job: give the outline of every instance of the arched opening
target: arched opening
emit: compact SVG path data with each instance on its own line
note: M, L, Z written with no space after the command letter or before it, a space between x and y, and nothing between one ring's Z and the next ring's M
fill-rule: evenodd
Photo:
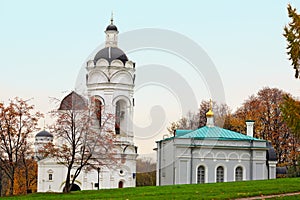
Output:
M74 183L72 186L70 191L80 191L81 189L78 185ZM65 187L64 186L63 191L65 191Z
M123 188L123 183L124 185L123 181L119 181L118 186L118 188Z
M115 132L116 134L120 134L121 132L121 130L126 130L125 123L126 125L125 121L126 111L126 102L123 100L119 100L116 102L115 119Z
M240 166L236 168L235 173L235 181L242 181L243 179L243 168Z
M101 128L102 123L101 118L102 120L102 103L98 98L94 97L93 97L91 101L92 101L93 105L94 115L95 113L95 118L97 122L97 123Z
M100 128L101 126L101 121L102 115L101 110L102 112L102 104L100 100L99 99L95 99L95 112L97 120L99 123Z
M205 167L203 166L199 166L197 170L197 182L198 184L205 183Z
M221 166L219 166L216 171L216 182L224 182L224 168Z

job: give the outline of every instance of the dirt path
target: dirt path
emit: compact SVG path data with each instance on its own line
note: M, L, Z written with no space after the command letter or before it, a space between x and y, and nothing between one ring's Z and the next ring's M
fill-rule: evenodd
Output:
M294 193L290 193L280 194L274 195L258 196L253 197L241 198L235 200L253 200L262 199L266 199L280 197L289 196L300 195L300 192L296 192Z

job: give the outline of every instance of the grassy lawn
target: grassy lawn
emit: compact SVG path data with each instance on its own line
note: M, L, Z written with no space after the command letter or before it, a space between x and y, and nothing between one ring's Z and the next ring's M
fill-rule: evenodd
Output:
M300 199L300 195L294 195L296 196L291 196L281 197L271 198L275 200L275 199L278 200L276 199L281 200L299 200Z
M283 179L255 181L235 182L223 183L201 184L185 185L165 186L157 187L153 186L132 188L115 189L111 189L95 191L83 191L73 192L69 194L59 194L39 193L22 196L8 197L3 199L41 199L45 200L50 199L118 199L188 199L228 199L263 195L287 193L300 191L300 178L281 178ZM287 197L287 199L295 199L292 197Z

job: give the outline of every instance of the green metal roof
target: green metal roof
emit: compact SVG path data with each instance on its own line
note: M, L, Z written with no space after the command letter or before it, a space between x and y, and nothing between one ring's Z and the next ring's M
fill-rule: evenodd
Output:
M262 141L266 141L261 139L260 139L249 136L236 132L218 127L214 126L215 127L209 127L205 126L203 127L193 131L189 130L176 130L176 134L175 138L186 138L203 139L207 139L226 140L247 140Z
M176 130L176 136L182 136L188 133L194 131L192 130Z

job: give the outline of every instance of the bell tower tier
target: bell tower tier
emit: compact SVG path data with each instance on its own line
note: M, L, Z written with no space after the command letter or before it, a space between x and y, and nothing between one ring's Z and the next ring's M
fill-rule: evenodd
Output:
M86 67L87 71L86 80L87 89L89 98L94 100L101 109L100 113L99 120L103 122L106 120L108 115L113 117L105 125L117 135L118 141L122 144L126 144L133 145L133 118L134 96L135 68L135 63L129 60L124 52L118 48L117 40L118 32L117 28L113 23L113 19L111 19L111 24L106 29L106 40L105 47L98 52L96 54L93 60L88 60Z
M118 39L118 33L119 33L116 26L113 23L113 15L111 19L111 24L108 26L107 27L105 32L106 34L106 38L105 47L117 47L118 43L117 45Z

